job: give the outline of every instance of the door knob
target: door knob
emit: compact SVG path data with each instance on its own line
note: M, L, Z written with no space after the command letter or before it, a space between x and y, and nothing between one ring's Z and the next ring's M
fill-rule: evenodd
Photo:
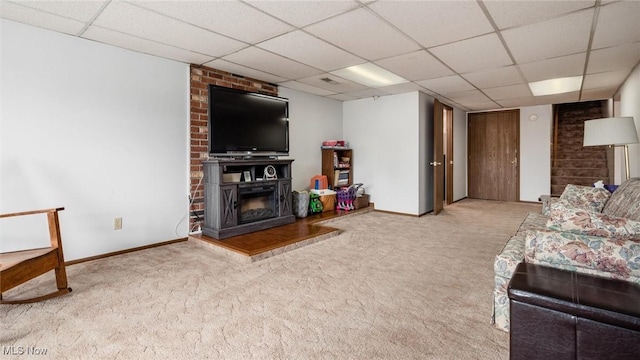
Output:
M429 164L433 166L443 165L442 164L442 163L434 161L435 162L430 162Z

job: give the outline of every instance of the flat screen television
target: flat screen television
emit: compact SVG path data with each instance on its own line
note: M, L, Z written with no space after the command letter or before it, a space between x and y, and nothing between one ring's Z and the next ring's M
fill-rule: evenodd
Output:
M231 156L238 157L261 156L288 156L289 149L288 99L284 98L217 86L209 84L209 123L208 127L209 135L209 155L214 156Z

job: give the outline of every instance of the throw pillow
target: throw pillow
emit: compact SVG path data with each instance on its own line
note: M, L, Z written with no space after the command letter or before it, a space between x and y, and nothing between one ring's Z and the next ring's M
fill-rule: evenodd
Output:
M612 193L603 188L599 188L593 187L568 184L565 188L559 199L559 200L567 203L574 207L594 212L601 212Z
M633 240L640 241L640 222L624 218L610 216L600 213L591 212L571 206L565 202L560 201L550 205L549 218L546 225L550 230L561 231L565 231L578 234L624 240Z

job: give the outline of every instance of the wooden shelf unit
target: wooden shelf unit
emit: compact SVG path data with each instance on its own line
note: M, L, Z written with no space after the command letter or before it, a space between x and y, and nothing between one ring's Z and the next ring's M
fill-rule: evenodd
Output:
M332 148L322 148L322 175L327 177L329 188L333 189L337 187L345 187L353 184L353 153L352 149ZM346 182L337 182L336 177L339 173L340 172L348 171L346 178ZM349 158L348 165L345 165L341 158Z

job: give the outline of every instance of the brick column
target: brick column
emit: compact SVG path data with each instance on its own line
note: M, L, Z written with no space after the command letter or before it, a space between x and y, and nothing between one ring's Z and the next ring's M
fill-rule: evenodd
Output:
M241 76L207 67L192 64L190 68L190 192L193 202L190 208L189 232L195 231L202 224L204 216L204 186L202 161L207 159L208 155L208 85L210 84L270 95L277 96L277 86L267 82Z

